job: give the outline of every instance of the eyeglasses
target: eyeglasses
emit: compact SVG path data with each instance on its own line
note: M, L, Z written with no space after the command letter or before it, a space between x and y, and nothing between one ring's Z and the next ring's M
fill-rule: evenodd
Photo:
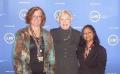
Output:
M31 16L36 19L38 19L42 17L42 15L37 16L35 15Z

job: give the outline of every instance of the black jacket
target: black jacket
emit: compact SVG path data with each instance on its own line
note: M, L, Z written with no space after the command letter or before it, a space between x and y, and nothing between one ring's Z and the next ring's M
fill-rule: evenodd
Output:
M51 30L51 36L52 34L55 50L55 58L56 62L55 69L55 74L78 74L78 62L76 54L76 51L78 47L80 38L80 32L72 28L71 29L71 34L70 31L64 30L63 30L60 28L56 28ZM69 36L70 34L70 38ZM65 39L67 40L64 40Z
M105 48L100 45L94 45L91 50L89 54L86 59L84 59L84 55L83 55L84 53L84 49L80 48L77 50L77 55L79 62L79 74L105 74L105 68L106 64L107 56Z

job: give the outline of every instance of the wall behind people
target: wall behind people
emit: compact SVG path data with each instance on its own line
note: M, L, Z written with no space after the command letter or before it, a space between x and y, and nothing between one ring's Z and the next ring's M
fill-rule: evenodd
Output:
M119 58L120 49L119 51L120 45L120 20L119 22L120 13L119 0L77 0L0 0L0 74L14 74L14 73L12 65L12 45L14 41L15 37L15 32L19 29L26 26L24 25L26 24L24 18L26 13L28 9L34 6L40 6L44 10L46 14L47 20L44 27L45 28L48 30L49 30L52 28L58 27L57 23L55 19L55 14L61 9L66 9L72 12L73 16L73 19L72 26L76 29L81 31L82 27L87 24L92 24L95 28L100 38L101 44L107 49L107 53L108 57L107 59L106 74L120 74L120 56Z

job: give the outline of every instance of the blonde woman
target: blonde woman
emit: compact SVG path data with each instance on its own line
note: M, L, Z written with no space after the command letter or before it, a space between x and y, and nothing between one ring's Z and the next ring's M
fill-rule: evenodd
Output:
M80 36L80 32L76 30L71 27L72 18L73 18L71 13L67 10L62 10L58 12L56 16L56 19L59 25L59 27L51 30L51 34L53 38L54 45L55 51L55 57L56 61L55 68L55 74L77 74L78 68L78 64L76 55L76 51L78 47Z

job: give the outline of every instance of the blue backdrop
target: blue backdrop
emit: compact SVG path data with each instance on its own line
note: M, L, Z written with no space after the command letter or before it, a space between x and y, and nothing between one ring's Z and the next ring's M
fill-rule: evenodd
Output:
M0 0L0 74L14 74L13 68L12 65L12 43L13 43L15 38L14 35L17 30L21 28L26 26L24 19L26 13L28 9L34 6L40 6L45 11L47 19L46 23L44 27L45 28L48 30L49 30L52 28L58 27L57 23L54 17L55 13L61 9L66 9L70 10L73 14L73 18L72 27L74 27L76 29L81 31L81 29L84 25L88 24L92 24L95 28L100 39L101 43L106 49L108 57L107 59L106 74L120 74L120 55L119 57L120 51L120 20L119 22L120 16L120 4L119 0Z

